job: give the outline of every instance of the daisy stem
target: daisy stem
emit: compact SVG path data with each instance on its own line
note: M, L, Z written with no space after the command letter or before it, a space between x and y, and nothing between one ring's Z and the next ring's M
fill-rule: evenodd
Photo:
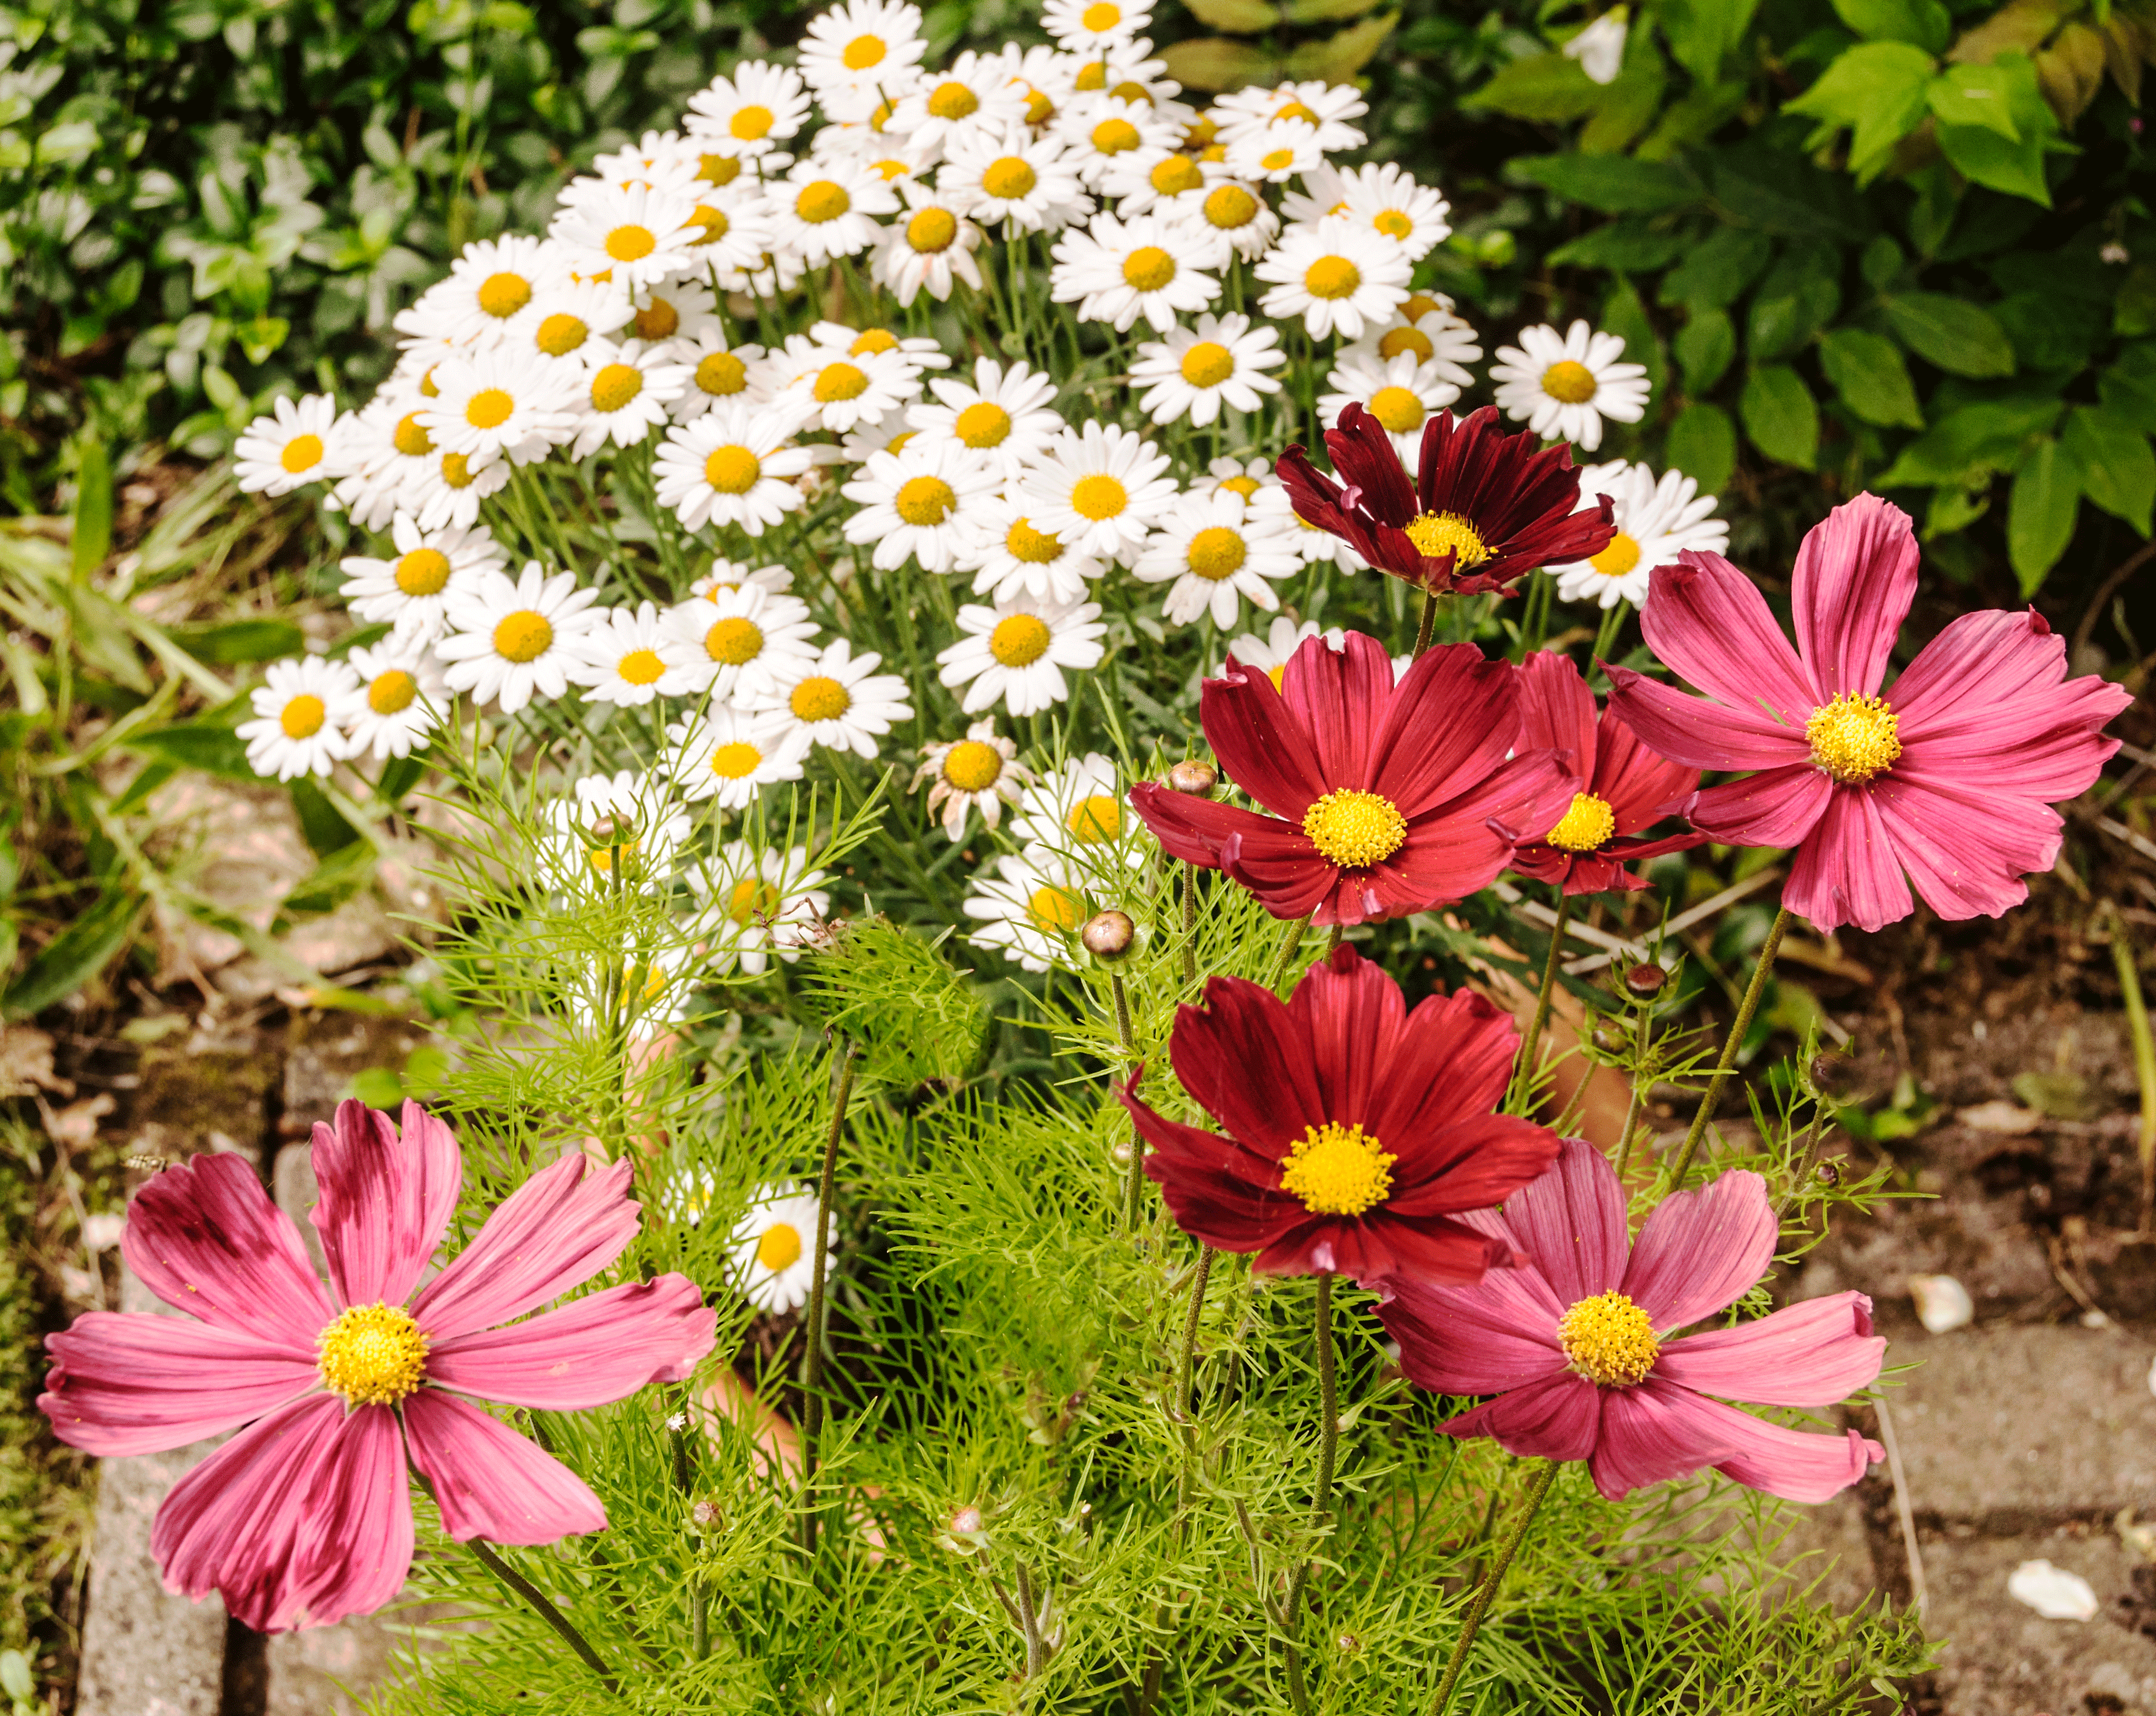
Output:
M1426 589L1412 658L1418 661L1427 651L1432 640L1440 597L1435 589Z
M832 1116L821 1166L807 1330L808 1345L802 1381L804 1397L801 1441L804 1499L802 1532L804 1552L814 1555L819 1518L813 1498L818 1442L824 1415L820 1390L826 1333L828 1247L836 1161L848 1104L855 1075L858 1051L842 1038L837 1041Z
M1744 993L1717 1063L1671 1172L1671 1190L1681 1189L1732 1073L1740 1048L1748 1035L1763 996L1768 978L1792 916L1789 908L1782 906L1760 950L1753 976Z
M1558 1471L1558 1462L1543 1460L1529 1480L1525 1503L1497 1551L1494 1563L1471 1601L1462 1630L1431 1705L1431 1716L1445 1716L1477 1632L1527 1532L1552 1487Z
M1316 1277L1315 1337L1321 1398L1321 1416L1318 1471L1313 1489L1311 1524L1313 1533L1322 1529L1330 1517L1338 1430L1337 1375L1332 1324L1332 1273L1321 1271ZM1282 1611L1284 1628L1290 1639L1285 1655L1291 1702L1300 1716L1310 1708L1307 1689L1304 1683L1300 1652L1294 1641L1300 1608L1316 1560L1314 1555L1303 1560L1293 1576Z
M1285 935L1267 986L1277 993L1286 978L1311 922L1311 917L1306 915L1290 924Z
M622 1689L612 1672L577 1628L545 1595L494 1553L484 1539L475 1538L468 1541L475 1555L500 1581L521 1599L553 1630L595 1673L609 1693L619 1698Z
M1194 862L1185 860L1182 896L1182 924L1183 936L1182 959L1183 981L1186 987L1194 984L1196 978L1197 878L1199 866Z
M1610 652L1621 632L1623 622L1630 612L1630 604L1621 598L1604 611L1589 657L1589 674L1591 685L1594 678L1599 676L1599 664Z
M1563 893L1560 884L1554 921L1551 928L1549 949L1537 995L1537 1004L1515 1073L1511 1096L1516 1100L1525 1100L1532 1091L1540 1043L1550 1015L1569 912L1569 897Z

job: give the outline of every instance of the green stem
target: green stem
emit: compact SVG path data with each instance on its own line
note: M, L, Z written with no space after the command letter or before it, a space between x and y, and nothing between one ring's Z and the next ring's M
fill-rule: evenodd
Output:
M1571 902L1559 884L1555 919L1551 929L1550 943L1530 1027L1522 1044L1513 1080L1512 1097L1523 1100L1532 1090L1540 1042L1550 1016Z
M1134 1232L1139 1225L1144 1179L1145 1142L1133 1124L1130 1143L1130 1164L1125 1196L1125 1218L1127 1228ZM1135 1058L1134 1036L1127 991L1120 971L1111 970L1110 981L1119 1040L1127 1058Z
M2112 952L2133 1042L2141 1106L2137 1135L2138 1150L2143 1180L2141 1211L2138 1232L2148 1237L2156 1222L2156 1036L2152 1036L2150 1018L2139 979L2136 952L2122 916L2113 906L2110 913Z
M540 1591L495 1555L483 1539L475 1538L468 1541L475 1555L505 1585L522 1599L574 1652L593 1671L609 1693L619 1698L622 1689L608 1667L567 1617Z
M1311 1524L1313 1534L1322 1530L1330 1518L1332 1490L1336 1462L1338 1424L1336 1362L1332 1326L1332 1273L1325 1271L1316 1277L1315 1332L1321 1398L1321 1416L1318 1471L1313 1490ZM1289 1637L1286 1655L1291 1702L1300 1716L1311 1708L1296 1636L1300 1606L1317 1560L1314 1555L1301 1563L1292 1580L1283 1609L1283 1627Z
M1630 1099L1615 1163L1615 1170L1620 1184L1623 1183L1635 1132L1638 1129L1648 1080L1648 1062L1652 1043L1651 1033L1653 1001L1635 1002L1634 1037Z
M1413 658L1418 660L1427 652L1432 640L1440 597L1435 589L1426 589L1413 653Z
M1310 925L1311 919L1307 915L1291 924L1286 932L1272 971L1267 986L1277 993L1290 972L1302 940Z
M1196 945L1198 865L1194 862L1185 861L1182 904L1183 944L1182 956L1183 983L1187 987L1195 983L1197 973Z
M1608 656L1620 634L1625 619L1630 611L1630 604L1621 598L1605 611L1589 654L1589 676L1590 685L1599 671L1599 663Z
M1191 1473L1191 1460L1195 1449L1194 1407L1195 1350L1202 1312L1215 1252L1201 1243L1193 1283L1178 1367L1177 1406L1187 1444L1178 1493L1178 1512L1187 1503Z
M1490 1606L1526 1534L1553 1485L1558 1469L1557 1462L1544 1460L1530 1480L1525 1505L1499 1549L1496 1560L1471 1601L1463 1626L1431 1707L1431 1716L1446 1716L1471 1647Z
M831 1119L821 1169L807 1334L808 1344L803 1373L804 1401L801 1439L803 1486L803 1541L804 1550L814 1554L818 1517L812 1494L824 1412L820 1389L826 1334L828 1247L836 1160L856 1067L857 1053L841 1038L836 1044L838 1059Z
M1793 914L1786 905L1781 908L1760 950L1754 972L1744 994L1717 1066L1691 1125L1671 1175L1671 1190L1681 1189L1732 1069L1737 1056L1756 1015L1768 978Z

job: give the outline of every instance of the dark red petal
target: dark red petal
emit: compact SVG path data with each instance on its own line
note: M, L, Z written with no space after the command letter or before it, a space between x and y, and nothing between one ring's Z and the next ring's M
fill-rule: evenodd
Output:
M1357 508L1375 523L1399 528L1410 522L1419 514L1416 495L1390 438L1381 423L1358 404L1352 402L1342 410L1335 429L1327 432L1325 440L1335 469L1344 482L1360 491Z
M1223 843L1255 825L1273 825L1275 820L1252 812L1176 791L1155 782L1142 782L1132 786L1128 796L1133 809L1171 856L1209 868L1219 868Z
M1384 1207L1404 1216L1430 1216L1488 1208L1507 1200L1544 1174L1558 1159L1560 1140L1549 1129L1516 1117L1488 1114L1457 1118L1451 1124L1414 1135L1400 1134L1400 1145L1385 1138L1385 1147L1400 1155L1392 1170L1396 1190Z
M1380 966L1363 959L1353 947L1343 945L1308 971L1297 986L1286 1007L1296 1036L1307 1048L1322 1119L1342 1124L1367 1124L1383 1102L1383 1083L1391 1076L1407 1012L1399 986Z
M1496 1106L1507 1084L1520 1035L1512 1019L1483 996L1465 988L1449 996L1437 993L1424 999L1402 1021L1390 1043L1390 1060L1378 1073L1373 1103L1348 1118L1361 1120L1394 1149L1467 1116L1485 1114Z
M1299 822L1312 802L1341 782L1331 777L1308 727L1284 699L1266 674L1251 674L1204 682L1200 691L1201 723L1224 774L1273 814ZM1313 638L1305 645L1323 648L1322 638Z
M1344 873L1324 859L1297 825L1268 820L1263 827L1245 827L1221 847L1221 868L1233 881L1250 889L1274 916L1295 920L1317 914L1319 924L1334 921L1330 914ZM1345 921L1361 921L1359 914Z
M1570 657L1548 649L1529 653L1515 672L1523 747L1571 751L1575 771L1584 777L1599 781L1599 730L1594 696ZM1606 797L1598 786L1590 789Z
M1603 799L1611 808L1617 833L1627 836L1652 824L1687 799L1698 785L1699 771L1668 760L1648 747L1619 714L1613 710L1603 715L1599 726L1599 749L1587 791Z
M1285 666L1280 694L1286 714L1315 756L1319 794L1337 789L1372 790L1374 745L1394 696L1393 669L1389 654L1376 639L1351 631L1336 649L1320 634L1304 640ZM1307 800L1296 807L1279 807L1281 814L1299 816L1309 807Z
M1409 821L1469 791L1498 769L1521 741L1517 670L1502 658L1486 659L1474 644L1435 647L1412 665L1394 691L1371 755L1372 788L1393 802Z
M1170 1043L1174 1069L1185 1090L1240 1143L1278 1160L1305 1130L1336 1117L1327 1111L1322 1074L1310 1039L1308 1024L1264 986L1241 979L1218 975L1207 981L1204 1007L1179 1007Z

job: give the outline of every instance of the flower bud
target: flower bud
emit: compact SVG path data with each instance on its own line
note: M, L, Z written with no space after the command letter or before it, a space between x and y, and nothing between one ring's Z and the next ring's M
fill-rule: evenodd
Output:
M1217 787L1219 778L1218 771L1213 765L1202 761L1193 759L1176 763L1168 772L1166 783L1175 791L1200 797L1209 797Z
M1659 995L1666 980L1666 974L1660 966L1650 962L1643 962L1632 966L1625 974L1625 985L1630 995L1640 1000L1650 1000Z
M1086 924L1081 933L1081 941L1087 951L1101 960L1111 963L1123 960L1136 943L1136 925L1128 915L1118 910L1110 909L1096 914Z
M1830 1187L1839 1184L1840 1178L1840 1172L1837 1165L1832 1161L1821 1161L1817 1166L1815 1171L1815 1177L1820 1185Z
M691 1512L692 1521L697 1529L709 1531L722 1526L724 1523L723 1513L716 1503L702 1499L693 1505Z
M957 1509L950 1517L947 1529L953 1535L968 1535L978 1534L983 1529L983 1517L978 1507L968 1505Z

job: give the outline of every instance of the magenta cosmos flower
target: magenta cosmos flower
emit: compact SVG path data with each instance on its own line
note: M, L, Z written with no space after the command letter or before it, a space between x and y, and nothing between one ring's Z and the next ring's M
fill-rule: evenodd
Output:
M516 1323L610 1265L639 1227L626 1162L596 1170L579 1154L541 1170L499 1206L459 1255L413 1298L456 1207L463 1181L459 1150L446 1126L407 1101L401 1133L387 1116L347 1100L312 1139L320 1199L311 1213L328 1262L328 1284L316 1276L297 1227L268 1198L249 1163L236 1155L207 1155L158 1175L136 1196L121 1240L127 1264L158 1297L192 1318L91 1312L48 1341L54 1361L38 1403L63 1442L106 1457L163 1451L245 1425L172 1488L155 1519L151 1544L169 1590L197 1599L218 1590L233 1616L260 1631L321 1625L386 1604L403 1585L415 1544L406 1459L429 1482L449 1536L527 1545L605 1527L605 1509L576 1473L472 1402L473 1398L552 1411L589 1408L621 1399L649 1382L685 1378L715 1345L716 1317L693 1283L676 1273L612 1288Z
M1486 1209L1545 1170L1558 1142L1545 1127L1493 1112L1507 1083L1518 1038L1511 1020L1472 991L1429 996L1410 1012L1396 982L1345 945L1306 974L1286 1003L1258 983L1216 975L1206 986L1204 1007L1180 1007L1170 1043L1173 1070L1186 1092L1224 1129L1225 1136L1166 1119L1136 1096L1137 1077L1119 1094L1152 1151L1144 1165L1180 1227L1208 1246L1257 1255L1254 1268L1268 1273L1342 1273L1368 1282L1399 1275L1430 1281L1474 1283L1489 1266L1511 1263L1514 1248L1500 1236L1462 1224L1461 1211Z
M1516 1455L1588 1462L1596 1487L1609 1499L1712 1466L1736 1482L1797 1502L1822 1502L1856 1481L1884 1452L1860 1435L1804 1432L1760 1419L1723 1401L1815 1409L1840 1402L1876 1380L1887 1343L1871 1333L1869 1298L1854 1292L1803 1302L1752 1322L1672 1339L1673 1332L1727 1309L1770 1268L1779 1228L1760 1176L1730 1171L1702 1190L1672 1193L1650 1215L1634 1244L1628 1232L1625 1196L1613 1167L1589 1143L1567 1139L1554 1170L1506 1201L1504 1211L1465 1218L1490 1236L1525 1254L1526 1263L1468 1288L1399 1282L1378 1314L1399 1345L1404 1374L1434 1392L1496 1396L1440 1427L1453 1437L1492 1437Z
M1563 759L1548 752L1512 754L1521 740L1516 670L1465 643L1430 649L1395 682L1390 658L1376 639L1350 632L1337 649L1312 636L1290 658L1277 690L1267 673L1244 669L1230 655L1224 677L1201 687L1201 723L1224 773L1271 815L1221 804L1148 782L1132 787L1130 802L1170 855L1222 871L1255 894L1274 916L1332 925L1398 917L1465 898L1496 878L1525 831L1548 829L1565 812L1576 783Z
M1572 659L1560 653L1540 650L1529 654L1518 669L1523 747L1568 753L1586 786L1575 793L1565 814L1538 840L1521 843L1510 862L1512 870L1560 885L1567 895L1647 887L1646 879L1624 868L1630 863L1692 847L1707 838L1696 830L1646 838L1640 832L1682 810L1697 786L1698 771L1669 761L1648 749L1614 712L1597 713L1595 699Z
M1848 923L1873 931L1914 909L1904 873L1942 919L1998 916L2027 898L2024 875L2052 867L2061 844L2061 819L2051 807L2085 791L2119 745L2100 730L2133 699L2126 691L2092 676L2068 680L2064 644L2035 612L1984 611L1956 617L1881 691L1892 648L1917 588L1918 550L1907 515L1868 493L1843 505L1805 536L1794 570L1794 652L1751 580L1719 556L1691 552L1653 573L1641 626L1654 653L1708 696L1697 700L1622 668L1612 668L1612 707L1656 752L1689 766L1759 772L1702 791L1686 814L1715 841L1798 848L1783 902L1825 930Z

